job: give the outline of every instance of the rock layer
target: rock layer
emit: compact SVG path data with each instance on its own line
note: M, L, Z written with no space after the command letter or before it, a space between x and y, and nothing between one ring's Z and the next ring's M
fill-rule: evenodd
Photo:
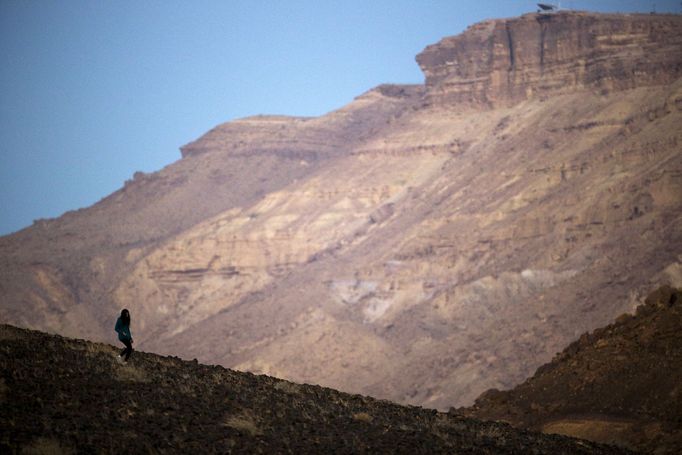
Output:
M467 103L501 105L509 105L526 99L579 90L593 90L602 93L652 85L667 84L682 76L682 37L679 32L682 22L679 15L660 16L646 15L596 15L569 11L553 14L531 14L505 21L493 20L476 24L460 35L447 38L427 48L416 58L426 76L426 84L430 100L438 104Z

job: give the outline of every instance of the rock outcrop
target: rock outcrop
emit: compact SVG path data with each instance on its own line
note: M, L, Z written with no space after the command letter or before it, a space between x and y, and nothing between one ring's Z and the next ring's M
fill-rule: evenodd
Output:
M597 15L581 12L566 11L553 14L528 14L516 19L486 21L472 26L459 36L446 38L428 47L416 58L425 74L429 100L436 104L452 104L471 103L497 106L513 104L534 97L544 97L579 90L588 90L603 93L646 86L668 84L682 76L682 18L678 15L659 16L638 14L632 15Z
M0 238L0 321L93 340L112 340L115 317L123 306L131 310L135 340L142 349L408 403L443 409L470 404L487 388L513 388L581 333L607 324L620 314L634 310L648 290L663 284L682 286L682 131L682 85L679 69L679 16L621 16L564 13L549 18L533 15L484 23L421 54L427 78L426 86L379 86L344 107L319 118L254 117L220 125L181 149L183 158L156 173L135 175L124 187L93 206ZM503 68L490 51L505 53L495 37L508 28L512 36L541 25L546 28L543 62L555 62L536 78L531 50L514 43L517 79L510 85L469 85L467 98L462 85L449 85L452 56L447 43L472 42L457 67L477 68L482 81L497 81ZM640 79L604 80L604 86L556 86L572 56L583 55L586 68L615 68L613 54L628 68L636 68L643 54L626 43L643 43L643 23L667 52L646 51L653 64ZM603 35L623 23L608 52ZM525 83L543 96L517 97ZM588 53L582 41L604 44Z

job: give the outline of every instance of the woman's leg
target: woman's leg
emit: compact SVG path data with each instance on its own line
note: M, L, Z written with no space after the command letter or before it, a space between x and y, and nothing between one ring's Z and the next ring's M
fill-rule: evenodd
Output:
M128 360L132 352L132 345L129 339L124 341L121 341L125 344L126 348L122 351L120 355L123 357L124 355L124 360Z

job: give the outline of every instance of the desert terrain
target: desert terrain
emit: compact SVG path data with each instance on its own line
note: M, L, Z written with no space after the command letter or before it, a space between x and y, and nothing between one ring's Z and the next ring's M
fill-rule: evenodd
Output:
M416 58L426 77L423 85L382 85L360 95L350 104L317 118L257 116L220 124L181 149L181 159L153 174L136 173L123 187L92 206L42 221L0 240L0 322L93 341L115 341L114 322L122 307L130 309L135 346L143 350L281 378L440 410L469 405L486 389L512 389L578 337L633 311L651 290L663 284L682 287L682 15L604 15L576 11L486 21L425 48Z

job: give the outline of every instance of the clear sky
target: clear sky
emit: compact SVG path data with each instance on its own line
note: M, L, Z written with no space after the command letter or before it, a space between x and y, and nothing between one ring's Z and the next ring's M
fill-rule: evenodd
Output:
M66 211L88 206L121 187L135 171L154 172L180 158L178 147L193 140L219 123L254 114L278 114L317 116L340 107L367 90L381 83L423 83L423 76L413 57L425 47L445 36L457 34L471 24L484 19L515 16L536 10L535 2L522 0L348 0L276 1L242 0L204 1L0 0L0 236L30 225L34 219L56 217ZM561 6L597 11L681 12L681 1L601 0L590 1L564 0Z

